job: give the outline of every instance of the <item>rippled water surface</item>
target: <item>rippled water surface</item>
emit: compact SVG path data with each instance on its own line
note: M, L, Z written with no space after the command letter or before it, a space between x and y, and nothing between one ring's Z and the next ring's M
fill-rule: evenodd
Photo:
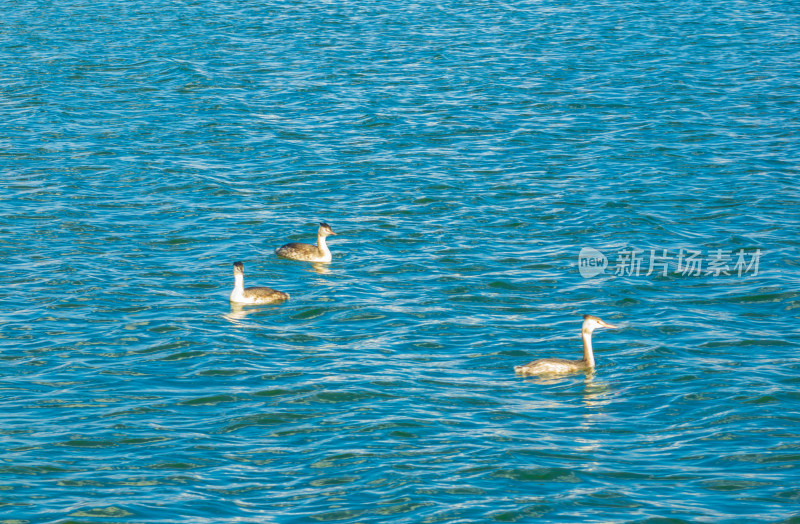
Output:
M0 18L0 346L0 523L400 522L800 522L800 240L800 67L800 8L783 1L591 2L333 2L8 0ZM595 332L596 372L545 378L516 376L512 367L543 357L581 358L580 317L588 312L620 327ZM276 258L272 250L287 241L312 241L319 221L331 223L333 263L319 266ZM267 285L292 294L284 305L231 307L232 262L245 263L247 285Z

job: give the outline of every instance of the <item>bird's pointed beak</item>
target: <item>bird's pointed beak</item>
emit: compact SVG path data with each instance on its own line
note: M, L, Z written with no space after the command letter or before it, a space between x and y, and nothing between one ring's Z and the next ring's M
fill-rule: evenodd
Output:
M605 322L606 321L601 321L602 325L602 327L607 328L616 329L620 326L610 324Z

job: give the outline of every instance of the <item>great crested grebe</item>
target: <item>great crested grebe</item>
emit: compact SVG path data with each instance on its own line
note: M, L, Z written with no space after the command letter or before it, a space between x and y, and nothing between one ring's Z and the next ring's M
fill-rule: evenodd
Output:
M535 360L525 365L515 366L515 372L524 375L559 374L581 371L593 370L595 365L591 339L593 331L598 328L614 328L618 327L605 322L599 318L591 315L584 315L584 320L582 328L582 334L584 353L584 358L581 360L572 360L557 358L548 358Z
M234 303L245 304L265 304L279 302L289 299L289 294L272 289L268 287L244 287L244 268L242 262L238 261L233 264L233 268L235 284L230 296L230 301Z
M321 222L317 234L317 245L302 243L288 243L276 249L275 253L280 257L301 261L320 262L329 263L332 259L332 255L327 245L325 240L327 236L336 235L327 223Z

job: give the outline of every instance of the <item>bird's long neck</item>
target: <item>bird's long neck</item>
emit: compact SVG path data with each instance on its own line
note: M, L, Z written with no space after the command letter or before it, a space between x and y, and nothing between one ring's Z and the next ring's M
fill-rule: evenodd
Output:
M318 233L317 241L318 251L323 255L327 255L331 253L327 245L326 240L326 236Z
M234 288L233 293L242 293L244 289L244 278L242 273L234 273Z
M584 360L590 368L593 368L595 364L593 353L592 344L592 332L587 330L582 330L582 336L584 352Z

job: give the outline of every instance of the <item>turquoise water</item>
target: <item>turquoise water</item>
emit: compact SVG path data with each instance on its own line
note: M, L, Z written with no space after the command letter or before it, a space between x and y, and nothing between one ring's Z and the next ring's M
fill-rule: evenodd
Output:
M800 86L800 8L790 2L437 2L46 2L6 1L0 21L0 276L0 392L0 523L464 522L800 522L800 238ZM542 357L580 358L580 317L588 312L621 327L595 332L596 372L553 378L518 377L512 367ZM272 250L287 241L313 241L316 224L324 219L334 228L332 264L320 266L278 259ZM246 284L272 286L293 296L283 305L234 308L228 302L235 260L245 262Z

